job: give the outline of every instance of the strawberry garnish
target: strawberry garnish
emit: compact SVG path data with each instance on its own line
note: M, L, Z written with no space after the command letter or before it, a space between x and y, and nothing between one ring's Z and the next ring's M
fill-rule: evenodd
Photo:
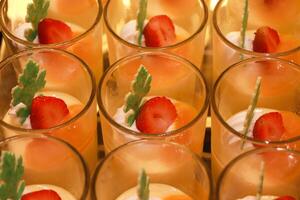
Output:
M260 118L256 120L253 131L253 135L254 139L264 141L276 141L280 140L283 134L284 134L285 128L284 128L282 115L278 112L271 112L261 116Z
M54 126L59 125L62 121L69 113L67 106L64 101L58 98L49 96L39 96L37 97L36 97L32 100L31 111L30 119L31 125L33 129L41 129L50 128Z
M143 31L143 34L145 38L145 43L147 47L162 47L174 44L176 41L175 27L172 21L168 16L164 15L159 15L151 18L145 27Z
M261 27L256 31L254 40L253 41L253 51L257 52L266 53L273 53L277 51L278 46L280 42L280 38L278 32L270 27L264 26L265 27Z
M68 25L61 21L48 18L46 18L39 22L38 27L38 32L39 42L42 44L47 44L58 43L66 41L72 39L72 35L73 35L71 28Z
M282 196L280 197L279 197L273 200L296 200L294 197L290 196Z
M21 197L21 200L61 200L60 196L54 191L52 190L39 190L41 191L37 191L29 193L26 194Z
M165 132L168 128L175 120L177 118L177 114L176 109L172 102L168 99L165 97L154 97L143 104L137 117L136 122L137 129L144 133L154 134L161 133Z

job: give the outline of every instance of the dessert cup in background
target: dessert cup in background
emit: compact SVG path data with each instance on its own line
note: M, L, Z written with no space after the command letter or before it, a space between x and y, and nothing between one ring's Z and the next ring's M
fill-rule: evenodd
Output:
M200 154L202 153L205 130L205 125L208 107L209 97L206 81L198 68L188 61L170 53L148 52L141 53L126 57L113 64L105 73L100 82L98 90L98 104L100 109L100 113L105 151L109 152L119 146L130 141L145 138L153 138L176 142L187 146L194 152ZM174 110L176 116L172 124L165 129L151 134L147 133L136 128L137 122L130 126L124 123L127 115L124 111L125 101L133 86L133 81L137 76L137 72L142 64L152 77L150 89L141 102L142 105L147 100L157 97L155 102L161 102L163 98L165 101L172 102ZM169 115L169 110L165 110L166 106L163 106L152 113L154 118L161 119L163 124L164 117ZM149 122L151 127L155 127L156 123L151 124L148 117L144 122ZM156 124L161 124L159 120ZM154 109L150 108L151 112Z
M39 48L21 52L7 58L0 63L0 97L1 101L0 106L0 127L1 137L6 138L15 135L25 135L29 133L42 133L56 137L64 140L72 145L79 151L86 161L91 171L96 166L97 158L97 128L96 101L95 97L96 89L94 77L90 69L80 58L65 51L61 50ZM20 121L20 115L18 114L20 107L24 107L24 102L15 104L17 97L15 93L17 87L22 90L26 95L38 86L38 77L34 77L34 69L40 78L43 72L46 71L44 87L41 87L33 96L28 103L29 114L24 123ZM29 64L31 66L39 66L39 69L28 68Z
M108 0L104 10L104 22L105 22L109 51L109 57L111 64L121 58L134 53L149 50L154 50L168 52L172 52L180 56L185 58L201 69L204 49L204 45L205 29L208 17L208 10L204 0L179 0L175 1L169 0L154 0L148 1L146 17L144 24L144 29L142 46L138 44L138 32L136 29L137 14L139 10L140 1L136 0L123 1L121 0ZM145 31L147 24L149 29L147 36ZM151 20L153 22L151 26L149 25Z
M300 177L300 151L289 150L282 148L258 148L260 149L252 150L240 155L229 163L222 172L218 181L216 194L217 196L217 200L248 199L257 199L257 195L260 187L262 188L261 199L295 199L293 200L299 199L300 195L299 191Z
M3 35L11 54L18 52L22 50L34 47L43 47L64 49L78 56L87 63L95 75L98 82L103 72L102 59L102 26L100 22L102 10L101 0L50 0L48 9L45 18L41 19L38 26L38 34L34 41L30 41L24 36L27 28L33 27L30 23L26 21L27 11L27 6L34 1L26 0L21 2L18 0L2 0L1 15L0 19ZM42 8L39 8L37 12L41 12ZM34 15L32 10L29 12ZM39 2L43 2L43 0L38 0Z
M92 195L92 199L120 200L133 199L137 199L137 181L141 170L144 169L148 175L150 180L150 199L182 199L186 200L197 199L202 199L206 200L210 199L212 190L210 179L204 161L184 146L159 140L140 140L130 142L121 146L109 153L105 159L99 164L92 178L92 186L91 191Z
M300 116L298 115L300 107L299 91L300 79L300 66L294 63L276 58L252 58L240 62L233 65L223 72L217 80L212 93L212 153L212 167L213 175L216 180L223 168L234 158L240 154L251 149L263 146L278 146L287 148L300 150ZM243 133L247 110L254 93L257 77L261 77L261 85L257 104L255 108L249 129L246 136Z
M85 200L87 197L89 186L89 174L88 169L83 159L77 150L69 144L59 139L47 135L34 133L35 134L29 133L21 135L13 136L0 141L0 149L2 157L5 152L13 153L17 157L21 157L23 161L24 173L22 178L26 184L23 196L29 193L40 191L41 193L46 192L42 190L51 190L55 192L64 200ZM14 177L16 180L21 177Z
M231 65L243 59L253 57L261 57L270 56L283 58L300 64L300 30L299 26L300 12L300 2L296 0L287 1L285 0L280 1L258 0L248 0L248 20L244 20L245 0L220 0L216 6L213 13L213 80L215 81L222 72ZM242 25L244 21L247 25L245 27L245 42L243 46L242 42ZM282 12L285 10L289 10L286 12Z

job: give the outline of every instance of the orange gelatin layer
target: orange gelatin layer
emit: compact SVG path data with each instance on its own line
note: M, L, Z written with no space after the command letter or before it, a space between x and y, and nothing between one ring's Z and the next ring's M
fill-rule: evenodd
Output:
M297 114L292 112L284 111L279 112L281 113L283 119L284 129L285 127L285 132L282 137L282 140L287 140L285 139L293 138L299 136L300 136L300 116ZM300 150L300 147L298 147L298 150Z
M191 200L193 199L185 195L169 195L171 196L164 197L163 200Z

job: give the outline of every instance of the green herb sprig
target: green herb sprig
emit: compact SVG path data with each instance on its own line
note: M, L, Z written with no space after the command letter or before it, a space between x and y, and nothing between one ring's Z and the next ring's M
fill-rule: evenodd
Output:
M18 200L20 199L25 187L25 183L22 179L24 172L22 157L16 158L16 157L13 153L5 151L3 151L1 156L0 165L0 200L8 200L6 199Z
M17 111L17 115L21 120L21 124L23 124L30 113L31 104L34 97L35 93L44 87L46 83L45 79L46 73L45 69L40 71L39 66L38 64L31 60L30 59L27 63L23 72L19 77L18 81L19 85L18 85L12 89L12 98L11 105L14 106L19 105L17 104L22 103L26 106L22 108L21 108Z
M138 198L140 200L149 200L149 182L150 184L149 178L146 173L144 169L142 169L139 176L138 181L138 186L137 190Z
M140 0L139 3L139 9L137 17L137 29L139 33L138 36L138 45L141 46L142 44L142 39L144 26L144 22L146 18L147 12L147 0Z
M254 115L254 111L256 107L258 100L260 92L261 82L262 77L258 77L256 81L256 85L255 88L251 101L251 103L248 108L245 120L243 125L243 129L242 133L243 135L243 139L241 147L242 151L243 150L245 143L245 139L249 130L250 126L252 120Z
M134 122L138 114L140 107L142 104L144 98L147 94L149 91L151 87L152 77L148 72L146 68L142 65L141 65L132 83L132 91L128 93L125 99L125 101L124 112L127 113L126 118L126 122L128 126L131 126Z
M244 8L242 22L242 27L240 33L240 47L243 48L245 47L246 29L247 31L248 21L249 12L248 5L248 0L244 0ZM244 56L242 53L241 55L241 60L245 59L244 58Z
M32 27L31 29L27 29L25 32L25 37L28 41L32 42L36 37L38 32L38 25L41 20L47 16L48 9L50 4L49 0L33 0L33 3L29 4L27 8L27 14L25 20L26 22L31 23Z
M256 196L256 200L260 200L263 192L264 177L265 165L265 164L262 160L261 165L259 180L258 188Z

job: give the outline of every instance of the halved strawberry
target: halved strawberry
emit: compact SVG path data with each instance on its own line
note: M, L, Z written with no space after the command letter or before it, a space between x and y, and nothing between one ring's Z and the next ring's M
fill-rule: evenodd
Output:
M282 115L278 112L271 112L261 116L260 118L256 120L253 131L253 135L254 139L264 141L276 141L280 140L285 131Z
M31 107L31 112L30 119L31 125L33 129L41 129L50 128L54 126L59 125L62 121L69 113L68 107L67 106L64 101L58 98L49 96L38 96L33 99Z
M266 53L273 53L277 51L278 46L280 42L280 38L278 32L270 27L264 26L262 27L261 27L256 31L254 40L253 41L253 51L257 52Z
M165 132L168 128L175 120L177 118L177 114L176 109L172 102L168 99L165 97L154 97L146 102L141 108L137 118L136 121L136 125L138 129L139 130L144 133L154 134L161 133Z
M168 16L164 15L159 15L151 18L145 27L143 31L143 32L145 39L145 43L147 47L162 47L174 44L176 41L175 27L172 21Z
M276 200L295 200L297 199L291 196L282 196L275 199Z
M60 196L54 191L52 190L39 190L41 191L37 191L29 193L26 194L21 197L21 200L61 200Z
M38 32L39 42L42 44L47 44L58 43L66 41L72 39L73 34L71 29L68 25L61 21L48 18L46 18L39 22L38 27Z

